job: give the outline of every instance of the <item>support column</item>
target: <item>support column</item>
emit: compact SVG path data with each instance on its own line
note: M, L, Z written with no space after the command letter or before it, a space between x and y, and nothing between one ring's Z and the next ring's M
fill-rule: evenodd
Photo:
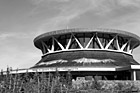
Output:
M131 80L136 81L136 71L134 69L131 74Z
M133 73L134 77L133 75L134 79L132 80L136 81L136 71L134 69Z

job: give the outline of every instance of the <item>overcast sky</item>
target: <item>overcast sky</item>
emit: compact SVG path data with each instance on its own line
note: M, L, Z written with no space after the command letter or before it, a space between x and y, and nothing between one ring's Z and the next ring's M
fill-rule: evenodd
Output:
M40 60L41 56L42 55L40 50L34 47L33 40L35 37L45 32L46 32L58 29L64 29L68 27L71 28L97 28L95 27L102 28L108 28L124 30L130 32L131 32L140 36L140 0L0 0L0 69L6 69L7 66L15 68L28 68L32 66ZM133 55L136 60L140 62L140 48L138 48L134 50Z

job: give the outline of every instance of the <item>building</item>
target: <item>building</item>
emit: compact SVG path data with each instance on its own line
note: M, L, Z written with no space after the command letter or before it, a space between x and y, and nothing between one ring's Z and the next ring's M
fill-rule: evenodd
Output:
M41 60L28 70L30 71L28 72L36 72L34 71L43 72L55 72L57 68L60 73L64 74L68 71L71 71L73 78L79 77L90 76L96 77L97 76L101 78L101 79L116 80L135 80L140 79L138 75L140 68L140 64L133 59L133 54L132 56L133 49L134 49L140 45L140 37L134 34L125 31L110 29L100 29L102 28L90 29L81 28L79 29L67 29L48 32L41 35L40 35L34 39L34 46L41 50L43 55L42 56ZM19 72L22 73L22 71Z

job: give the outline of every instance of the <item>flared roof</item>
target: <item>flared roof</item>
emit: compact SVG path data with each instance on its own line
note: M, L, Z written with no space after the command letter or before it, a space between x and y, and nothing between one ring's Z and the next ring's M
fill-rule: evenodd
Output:
M75 51L61 52L48 55L44 56L33 68L48 67L69 67L73 66L84 67L111 67L124 66L136 65L140 64L136 62L131 55L129 55L121 53L116 52L102 51L97 51L93 50L95 51Z
M49 37L54 36L63 35L71 33L87 33L96 32L94 33L98 32L96 33L112 34L117 34L123 37L131 38L133 42L134 41L137 42L139 46L140 42L140 37L132 33L125 31L113 29L109 29L97 28L75 28L73 29L64 29L60 30L52 31L47 32L38 36L34 39L34 43L36 47L40 47L38 46L40 45L41 41L47 39Z

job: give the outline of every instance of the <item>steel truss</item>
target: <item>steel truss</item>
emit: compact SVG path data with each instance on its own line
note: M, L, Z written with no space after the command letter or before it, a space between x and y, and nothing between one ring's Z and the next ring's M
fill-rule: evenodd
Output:
M71 33L69 34L57 36L53 36L43 41L43 40L41 41L42 45L42 49L41 49L43 53L43 55L44 55L57 52L65 51L69 51L84 50L103 50L110 51L121 52L126 53L131 55L133 50L135 46L131 44L131 37L130 39L126 38L123 37L118 35L119 34L114 35L99 33Z

